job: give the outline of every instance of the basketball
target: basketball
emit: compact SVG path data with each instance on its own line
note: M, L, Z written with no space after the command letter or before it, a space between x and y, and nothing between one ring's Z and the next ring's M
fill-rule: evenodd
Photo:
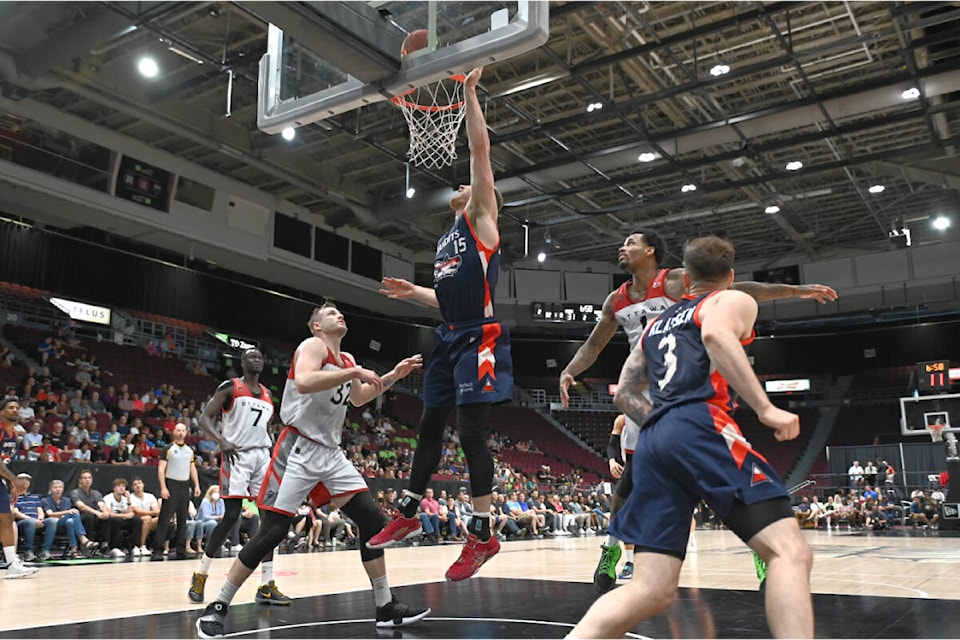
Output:
M425 29L419 29L408 34L403 41L400 55L405 56L422 49L427 45L429 32Z

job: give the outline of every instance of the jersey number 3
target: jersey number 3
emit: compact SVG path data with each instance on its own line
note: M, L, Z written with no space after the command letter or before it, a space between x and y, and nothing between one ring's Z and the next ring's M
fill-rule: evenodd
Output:
M663 358L666 369L663 378L659 380L658 385L661 391L666 387L675 375L677 367L677 358L675 353L676 345L676 339L675 335L671 333L664 336L660 341L658 345L659 349L667 348Z

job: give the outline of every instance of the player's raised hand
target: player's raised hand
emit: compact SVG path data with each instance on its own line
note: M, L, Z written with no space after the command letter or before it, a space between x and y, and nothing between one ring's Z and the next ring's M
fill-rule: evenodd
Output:
M561 404L563 408L569 408L569 388L576 382L573 376L566 372L562 372L560 378L559 386L560 392Z
M471 71L466 77L464 81L464 85L468 88L472 88L475 89L481 77L483 71L483 67L481 66L473 69Z
M404 378L414 370L422 368L423 359L421 354L417 354L404 359L395 365L393 370L397 380Z
M837 300L838 296L837 292L829 286L817 284L805 285L800 286L800 298L815 300L823 304Z
M392 299L400 299L413 298L415 291L415 285L405 279L384 277L381 282L383 287L378 292Z
M798 415L778 408L772 405L757 415L763 424L775 430L775 439L781 441L792 440L798 436L800 428Z

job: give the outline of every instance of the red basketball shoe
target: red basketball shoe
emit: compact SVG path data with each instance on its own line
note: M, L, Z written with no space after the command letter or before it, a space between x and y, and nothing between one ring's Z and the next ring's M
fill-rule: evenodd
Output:
M460 556L446 572L445 577L447 581L462 581L474 575L484 563L498 553L500 549L500 543L494 535L487 542L480 542L475 535L469 534Z
M372 549L382 549L402 541L416 536L421 533L421 525L418 517L406 518L401 514L397 514L386 525L382 530L371 538L366 544L367 548Z

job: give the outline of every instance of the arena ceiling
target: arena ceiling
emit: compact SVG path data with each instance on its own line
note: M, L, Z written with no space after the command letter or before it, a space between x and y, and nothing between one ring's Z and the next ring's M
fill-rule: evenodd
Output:
M734 239L740 258L773 264L788 257L801 261L890 248L889 230L908 226L915 244L955 239L960 222L960 165L954 152L960 135L960 5L944 2L551 2L550 39L544 47L486 68L480 87L491 135L495 172L507 198L501 226L507 261L524 258L525 226L532 251L543 249L558 259L613 261L614 249L630 229L651 228L666 236L675 257L683 238L715 232ZM228 175L305 207L335 226L352 225L413 250L430 252L439 232L449 224L449 211L404 198L407 131L400 113L385 101L302 128L291 144L256 129L257 66L266 46L266 24L258 17L256 3L198 2L10 2L0 4L0 78L6 98L36 100ZM466 148L455 165L446 171L412 171L412 180L421 194L437 193L469 179ZM162 74L148 82L137 72L136 61L147 52L158 58ZM954 216L946 235L931 228L931 219L942 213ZM228 70L234 74L230 117L226 117ZM802 169L787 170L787 163L800 161ZM713 76L719 64L730 70Z

